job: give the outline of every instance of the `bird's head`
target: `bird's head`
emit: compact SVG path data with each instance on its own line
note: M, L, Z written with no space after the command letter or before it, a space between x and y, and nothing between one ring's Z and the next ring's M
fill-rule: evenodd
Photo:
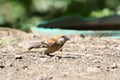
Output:
M57 43L59 44L63 44L67 41L71 39L66 35L58 35L56 38Z
M47 40L48 43L53 44L57 43L58 44L63 44L67 41L70 40L68 36L64 35L59 35L51 39Z

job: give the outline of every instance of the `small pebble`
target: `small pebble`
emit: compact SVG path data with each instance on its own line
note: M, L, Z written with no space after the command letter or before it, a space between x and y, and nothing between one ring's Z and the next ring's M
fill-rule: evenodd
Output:
M87 70L87 72L98 72L99 71L98 68L94 67L88 67Z
M8 65L11 67L13 67L13 64Z
M114 62L111 66L112 69L118 68L117 64L115 63Z
M5 66L1 65L0 66L1 69L5 68Z
M28 66L24 66L21 68L25 69L29 67Z
M117 64L115 63L113 63L113 64L107 67L108 68L114 69L118 68Z
M17 60L18 59L22 59L24 58L20 55L15 55L15 59Z
M40 61L44 63L45 62L47 61L47 58L40 58Z

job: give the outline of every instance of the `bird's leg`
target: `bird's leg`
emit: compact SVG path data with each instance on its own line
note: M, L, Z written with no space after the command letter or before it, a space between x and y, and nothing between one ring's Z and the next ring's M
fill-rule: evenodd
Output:
M44 51L41 51L41 52L42 57L45 53Z

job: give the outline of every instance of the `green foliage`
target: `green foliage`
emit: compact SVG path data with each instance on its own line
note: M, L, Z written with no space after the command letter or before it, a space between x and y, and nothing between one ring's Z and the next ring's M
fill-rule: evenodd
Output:
M23 31L30 32L31 31L31 27L32 27L36 25L41 22L42 22L41 18L37 17L31 17L31 18L25 21L26 22L21 22L20 26L23 26L19 29L25 30Z
M10 23L16 22L17 18L18 19L25 14L25 11L22 5L16 2L5 2L7 3L0 4L0 24L5 24L5 22Z
M98 18L106 16L109 16L114 14L114 11L110 10L106 8L107 9L99 10L91 12L90 16L93 17Z
M49 20L62 17L68 16L72 16L76 15L77 16L88 17L92 17L96 18L100 17L107 16L115 14L120 14L120 0L0 0L0 26L12 27L20 29L27 31L29 31L31 27L35 25L35 24L45 20Z

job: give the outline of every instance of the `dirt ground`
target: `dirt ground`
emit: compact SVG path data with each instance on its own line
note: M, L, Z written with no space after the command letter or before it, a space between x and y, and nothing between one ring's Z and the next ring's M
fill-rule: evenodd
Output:
M42 55L37 52L25 52L27 47L29 46L29 43L34 42L45 40L50 38L54 36L50 35L49 35L41 33L37 34L38 33L27 33L13 29L0 28L0 80L120 80L120 40L114 39L105 39L94 37L87 36L85 37L78 35L70 35L71 40L66 43L62 48L61 50L54 53L52 54L56 56L51 57L44 55Z

